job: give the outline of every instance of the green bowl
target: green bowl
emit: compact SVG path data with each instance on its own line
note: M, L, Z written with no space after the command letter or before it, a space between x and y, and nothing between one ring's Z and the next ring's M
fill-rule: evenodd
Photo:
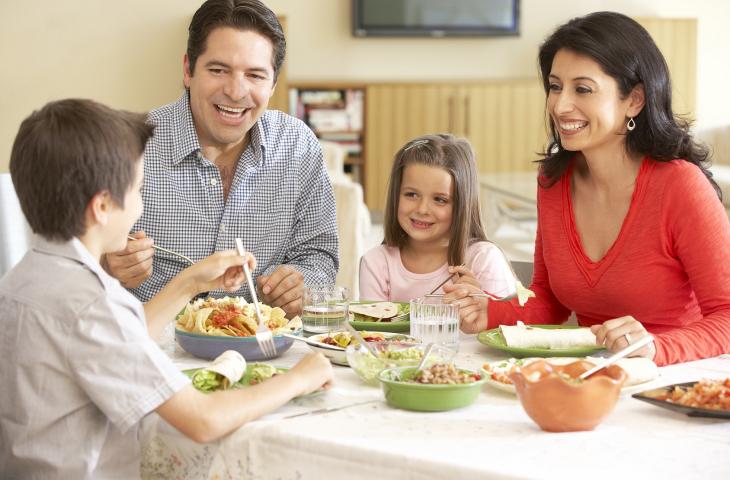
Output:
M452 410L470 405L476 400L486 379L486 373L481 371L477 372L464 369L459 370L471 373L477 373L481 374L481 379L471 383L463 384L434 385L406 382L416 373L416 367L397 367L382 371L379 376L386 401L391 406L408 410L431 412Z

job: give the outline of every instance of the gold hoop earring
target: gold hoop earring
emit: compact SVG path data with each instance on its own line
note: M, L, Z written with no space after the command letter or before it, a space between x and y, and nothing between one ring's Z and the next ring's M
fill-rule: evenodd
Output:
M626 126L629 131L633 131L636 127L636 122L635 122L633 117L630 117L629 121L628 121Z

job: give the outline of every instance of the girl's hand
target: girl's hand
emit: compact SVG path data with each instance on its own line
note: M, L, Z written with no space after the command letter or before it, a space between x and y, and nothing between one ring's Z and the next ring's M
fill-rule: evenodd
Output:
M592 332L596 335L596 341L598 345L603 345L611 352L616 352L648 334L643 325L632 316L625 316L609 320L600 325L594 325L590 327ZM653 359L656 354L656 349L653 343L650 344L630 354L629 356L638 356Z
M468 296L472 293L482 294L481 288L466 283L455 285L444 285L443 287L445 294L443 298L444 302L458 305L459 309L460 329L465 333L476 333L486 330L488 324L487 311L487 303L488 299L484 296L474 297Z
M229 291L235 291L241 288L245 280L242 266L246 263L252 271L256 268L256 261L253 255L248 252L242 257L234 250L227 250L214 253L183 271L183 275L187 276L192 283L195 294L218 289L223 289Z
M476 278L474 274L470 269L463 265L459 266L450 266L448 269L450 274L457 274L452 282L455 285L470 285L479 288L481 287L480 282Z

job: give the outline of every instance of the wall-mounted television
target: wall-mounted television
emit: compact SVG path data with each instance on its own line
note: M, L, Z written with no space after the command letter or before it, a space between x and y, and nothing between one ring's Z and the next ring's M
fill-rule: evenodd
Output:
M495 36L519 34L519 0L352 0L352 34L357 37L386 36L395 37Z

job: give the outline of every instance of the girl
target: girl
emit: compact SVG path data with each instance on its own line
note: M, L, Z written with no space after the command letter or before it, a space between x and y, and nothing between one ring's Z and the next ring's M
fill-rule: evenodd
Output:
M384 221L385 237L383 244L370 250L361 258L360 273L360 299L371 300L406 301L432 292L441 293L441 285L448 281L466 283L495 295L504 296L514 292L514 279L509 265L499 247L487 241L482 225L478 197L478 178L473 151L468 141L448 134L422 136L408 143L397 152L391 173Z
M550 36L540 49L539 58L553 140L543 160L538 195L538 228L532 289L536 295L524 308L508 302L487 304L468 295L468 287L451 288L446 299L460 303L461 330L472 333L501 324L513 324L519 319L527 323L562 323L575 311L579 325L590 326L599 342L614 352L651 333L655 342L635 353L663 365L719 355L730 351L730 225L711 175L706 168L707 150L692 139L688 125L672 113L670 76L664 58L648 33L634 20L614 12L599 12L569 21Z

